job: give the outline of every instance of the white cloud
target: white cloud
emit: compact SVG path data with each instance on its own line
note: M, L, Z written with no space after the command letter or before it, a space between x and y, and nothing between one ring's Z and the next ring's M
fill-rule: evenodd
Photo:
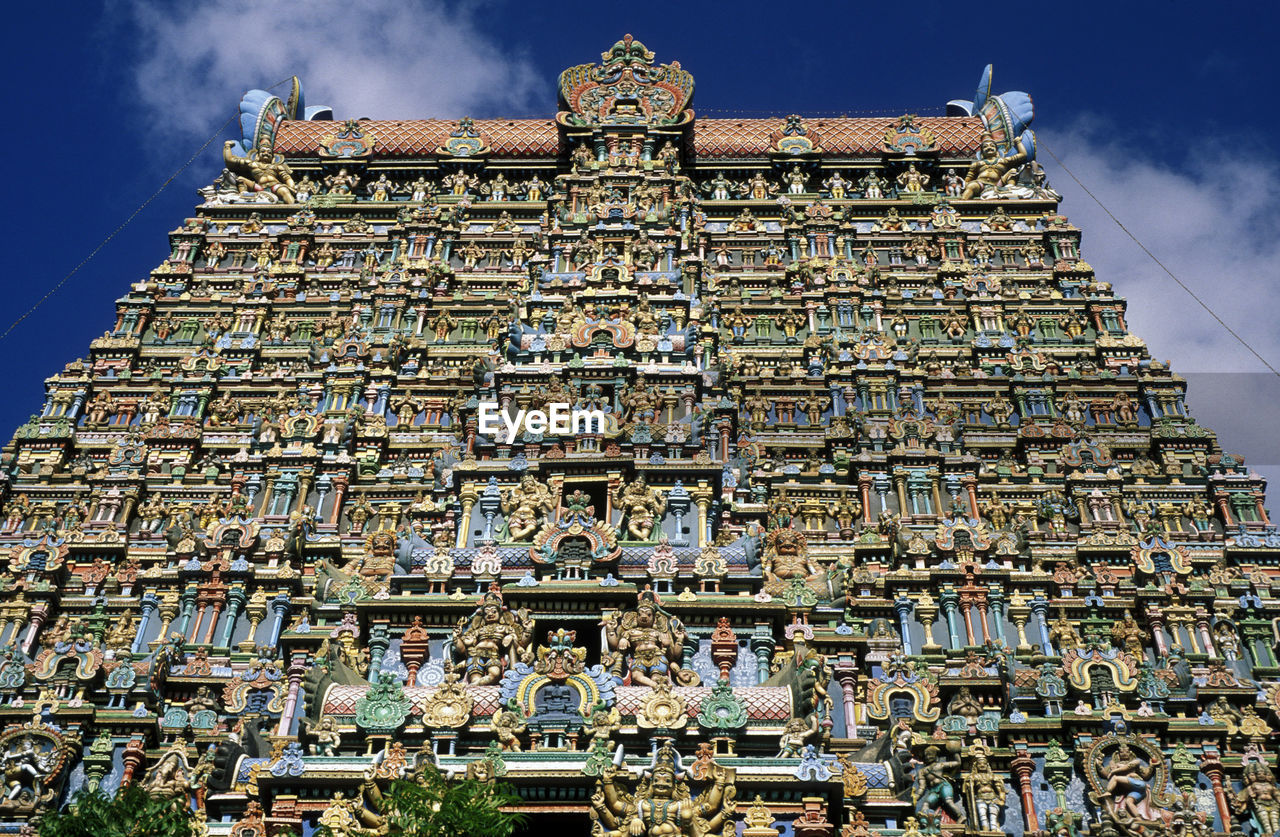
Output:
M296 74L303 82L308 104L331 104L337 118L456 118L488 112L505 115L525 112L548 85L536 77L530 63L482 34L477 24L486 3L451 8L438 1L378 0L308 0L288 3L263 0L172 4L149 0L135 0L131 7L141 38L141 59L135 73L139 99L157 128L203 137L232 113L245 90L267 87ZM554 102L539 109L550 113Z
M1064 163L1157 257L1273 365L1280 367L1280 331L1274 324L1280 309L1280 171L1272 161L1250 150L1244 137L1232 136L1230 147L1220 140L1195 144L1177 170L1151 162L1151 154L1138 139L1118 140L1112 126L1085 119L1071 131L1041 134L1042 145L1053 149ZM1243 455L1266 476L1280 478L1280 447L1275 440L1280 422L1280 381L1156 265L1062 170L1042 147L1040 157L1053 185L1064 197L1061 211L1083 230L1082 255L1128 304L1129 329L1146 341L1156 359L1171 361L1174 370L1188 379L1188 402L1197 420L1217 431L1225 449Z

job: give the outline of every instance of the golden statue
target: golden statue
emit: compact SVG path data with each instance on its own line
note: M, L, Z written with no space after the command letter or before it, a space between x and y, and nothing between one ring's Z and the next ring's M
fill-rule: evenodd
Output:
M281 202L289 204L295 203L295 188L290 167L285 163L282 155L274 154L269 140L264 138L256 149L252 150L244 157L236 157L231 151L236 142L228 140L224 145L223 157L226 168L233 173L240 188L245 191L266 191L275 195Z
M653 767L640 778L633 794L620 790L615 782L618 768L611 765L605 771L591 799L593 817L601 826L600 833L607 837L701 837L715 833L733 834L736 789L734 769L713 764L711 786L694 798L687 780L677 773L675 752L668 743L657 752Z
M503 493L502 508L511 541L527 541L531 539L542 523L543 515L556 509L558 505L558 497L546 486L539 482L529 473L522 477L519 485Z
M433 729L459 728L470 722L473 699L470 694L458 680L458 674L448 671L444 677L444 681L426 701L422 713L423 726Z
M175 807L184 808L190 804L189 793L192 789L191 770L187 757L187 745L180 741L171 746L148 772L146 779L142 784L147 791L157 797L170 799Z
M775 820L768 808L764 805L762 797L758 793L744 817L746 827L743 832L744 837L775 837L780 833L779 829L771 827Z
M1076 630L1075 625L1066 615L1065 610L1059 608L1059 617L1052 623L1049 634L1051 642L1062 652L1081 648L1084 644Z
M1140 626L1132 615L1130 611L1126 610L1123 619L1114 623L1111 632L1112 641L1134 657L1139 663L1145 659L1144 650L1145 640L1149 638L1150 634Z
M635 481L625 486L619 486L614 493L614 501L623 511L628 533L635 541L649 541L665 509L666 501L660 491L647 485L644 475L640 473Z
M331 804L320 816L318 823L335 837L374 837L388 833L388 825L381 815L369 810L364 804L360 796L349 798L341 790L335 792Z
M970 165L965 180L965 186L961 198L967 200L979 198L986 189L996 189L1012 180L1017 170L1028 158L1025 151L1019 151L1009 155L1001 156L998 145L989 133L985 133L981 136L979 158Z
M659 672L652 676L653 685L652 691L636 714L636 725L641 730L652 729L667 732L684 729L688 720L684 699L672 693L670 681L665 673Z

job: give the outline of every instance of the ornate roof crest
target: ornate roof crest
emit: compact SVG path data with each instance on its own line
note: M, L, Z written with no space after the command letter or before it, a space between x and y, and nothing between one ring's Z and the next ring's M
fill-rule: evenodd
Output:
M599 124L674 126L690 122L693 115L687 108L694 91L693 77L676 62L666 65L653 65L654 54L628 34L602 55L603 65L585 64L571 67L560 73L559 84L561 98L567 109L558 114L557 120L566 127Z
M339 131L324 138L320 144L320 156L348 159L366 158L372 155L376 140L372 133L366 132L356 120L346 120Z
M472 117L464 117L459 121L438 153L442 155L456 157L474 157L487 153L490 148L476 128Z
M883 140L884 148L891 153L909 155L935 150L936 138L932 132L915 124L916 114L905 114L897 118L896 124L886 129Z
M808 155L821 152L820 135L806 125L803 117L793 114L787 117L783 128L771 134L773 152L791 156Z

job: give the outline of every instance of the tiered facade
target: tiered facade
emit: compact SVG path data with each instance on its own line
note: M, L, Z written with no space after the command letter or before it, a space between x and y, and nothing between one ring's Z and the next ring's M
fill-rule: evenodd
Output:
M1181 381L1126 330L1124 302L1094 275L1035 158L1029 96L991 93L989 67L974 102L951 102L946 118L694 119L692 76L628 38L562 76L555 120L333 121L327 111L253 90L241 104L244 139L224 150L227 170L171 239L169 256L119 300L115 326L48 383L46 403L3 451L0 830L11 834L80 789L140 784L197 809L210 834L379 834L381 788L425 765L517 787L536 830L617 835L1115 834L1275 833L1280 826L1272 737L1280 702L1275 650L1280 541L1262 506L1262 485L1187 414ZM567 427L538 420L563 408L577 410Z

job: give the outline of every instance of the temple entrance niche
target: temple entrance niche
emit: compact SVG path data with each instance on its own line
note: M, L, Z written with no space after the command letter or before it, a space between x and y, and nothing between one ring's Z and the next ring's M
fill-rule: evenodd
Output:
M530 555L538 570L537 575L541 580L572 581L604 578L610 574L617 578L617 562L621 553L615 528L609 524L610 509L609 484L605 479L587 479L568 477L561 484L558 507L534 537Z
M563 615L552 618L536 618L532 625L532 636L543 637L554 634L560 629L575 632L574 647L585 649L586 653L585 660L588 668L601 662L603 644L601 631L599 627L599 618L595 617L581 620L566 620Z

